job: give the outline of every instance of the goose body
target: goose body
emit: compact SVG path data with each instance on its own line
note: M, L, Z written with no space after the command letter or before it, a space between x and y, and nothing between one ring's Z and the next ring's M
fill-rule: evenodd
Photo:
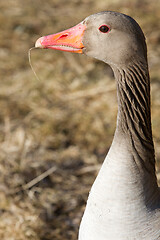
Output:
M141 29L134 19L128 16L120 13L112 12L102 12L87 17L84 21L72 28L59 33L40 38L36 43L36 47L56 49L66 51L83 53L100 60L110 65L113 70L117 86L118 111L116 128L112 144L90 192L85 211L81 222L78 240L156 240L160 239L160 191L157 184L157 180L155 172L155 160L154 149L151 126L150 103L150 82L148 68L146 43L145 38Z

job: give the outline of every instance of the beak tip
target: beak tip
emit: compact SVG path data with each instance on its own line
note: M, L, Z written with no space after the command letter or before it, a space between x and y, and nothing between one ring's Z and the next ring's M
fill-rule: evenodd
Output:
M44 37L39 38L36 42L35 45L36 48L43 48L44 46L43 47L42 43L44 39Z

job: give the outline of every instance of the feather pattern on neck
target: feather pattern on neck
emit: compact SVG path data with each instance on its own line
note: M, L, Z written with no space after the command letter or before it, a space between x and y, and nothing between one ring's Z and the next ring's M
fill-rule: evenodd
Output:
M151 125L150 102L150 83L147 64L145 67L140 64L134 64L124 69L118 69L114 70L117 81L117 86L118 104L119 108L118 110L117 127L116 131L121 132L119 133L124 134L126 138L130 141L130 145L134 147L137 153L144 163L147 171L147 168L149 172L155 174L155 166L154 147L153 143Z

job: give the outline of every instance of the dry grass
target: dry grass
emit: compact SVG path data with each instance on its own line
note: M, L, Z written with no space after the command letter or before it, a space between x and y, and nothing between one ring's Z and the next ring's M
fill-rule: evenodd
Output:
M160 14L160 1L136 0L131 2L118 0L111 1L79 0L69 1L60 0L33 1L9 0L0 2L1 11L0 16L1 27L0 32L0 57L1 61L0 76L0 162L0 239L7 240L27 240L76 239L77 235L79 222L82 214L90 187L111 143L115 125L117 107L116 102L116 90L111 70L104 64L80 55L50 51L35 50L32 54L32 62L41 81L36 80L28 64L27 52L29 48L33 46L35 41L39 36L59 31L74 25L90 14L96 12L104 10L117 10L135 17L143 28L148 41L152 94L152 115L153 131L157 160L157 165L160 169L160 70L159 66L160 60L160 32L159 28Z

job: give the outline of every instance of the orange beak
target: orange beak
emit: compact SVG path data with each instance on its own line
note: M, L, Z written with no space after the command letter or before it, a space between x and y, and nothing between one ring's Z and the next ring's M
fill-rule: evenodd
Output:
M46 36L44 36L38 39L35 44L35 47L40 48L53 49L70 52L82 53L82 48L83 50L84 46L82 42L83 35L86 28L86 27L84 24L80 23L79 24L71 28L58 33Z

